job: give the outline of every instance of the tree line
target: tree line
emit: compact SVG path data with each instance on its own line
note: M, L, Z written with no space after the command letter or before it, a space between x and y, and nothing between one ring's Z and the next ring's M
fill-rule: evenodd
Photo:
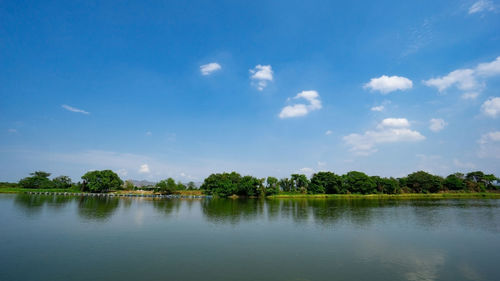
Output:
M465 174L461 173L456 173L449 175L445 178L422 171L418 171L401 178L370 176L358 171L352 171L342 175L338 175L332 172L319 172L314 174L309 178L303 174L293 174L289 177L279 179L274 177L258 178L248 175L242 176L237 172L212 174L206 178L200 188L207 194L222 197L228 197L232 195L254 197L274 195L282 193L311 194L389 194L412 193L433 193L451 191L483 192L489 190L500 190L499 178L492 174L486 174L481 171L476 171ZM110 170L89 171L81 177L82 181L74 184L68 176L60 176L50 179L50 173L39 171L31 173L29 177L21 179L17 185L23 188L46 189L76 189L81 191L98 193L119 190L133 190L138 188L130 181L123 181L117 174ZM192 181L186 185L181 182L177 182L172 178L168 178L146 188L164 194L169 194L179 191L197 189L196 185Z
M494 174L485 174L480 171L471 172L466 174L456 173L449 175L445 178L422 171L413 173L401 178L370 176L358 171L352 171L342 175L338 175L332 172L319 172L312 175L310 179L305 174L293 174L288 178L278 179L274 177L258 178L251 176L242 176L236 172L212 174L206 178L200 188L209 194L225 197L233 195L244 196L267 196L282 193L325 194L389 194L412 193L433 193L451 191L483 192L489 190L499 190L498 179Z
M30 174L30 176L22 179L16 184L2 183L2 186L27 188L32 189L71 189L85 192L100 193L121 190L136 190L140 188L135 186L131 180L123 181L116 173L111 170L98 170L94 171L89 171L80 178L83 180L76 183L72 182L71 178L67 176L60 176L50 179L51 174L43 171L36 171ZM197 188L194 182L190 182L186 185L179 181L177 183L173 178L168 178L155 184L156 185L141 187L145 189L164 194L169 194L183 190L192 190Z

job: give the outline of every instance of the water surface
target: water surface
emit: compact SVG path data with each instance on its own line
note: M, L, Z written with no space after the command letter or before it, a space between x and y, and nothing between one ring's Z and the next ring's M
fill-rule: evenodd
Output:
M474 200L397 200L279 199L271 200L110 198L28 195L0 195L0 280L276 280L500 280L500 199Z

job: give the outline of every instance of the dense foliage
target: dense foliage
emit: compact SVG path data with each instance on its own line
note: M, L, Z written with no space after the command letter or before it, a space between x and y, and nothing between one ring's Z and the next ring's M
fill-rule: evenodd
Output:
M411 193L432 193L452 191L481 192L489 190L500 190L500 180L494 174L485 174L479 170L465 174L455 173L444 178L421 171L410 174L406 177L398 178L385 178L377 176L369 176L362 172L356 171L351 171L341 176L331 172L319 172L312 175L310 179L305 174L293 174L288 178L278 179L274 177L258 178L249 175L243 176L235 172L210 174L200 187L206 194L226 197L234 195L256 197L274 195L281 193L290 194L388 194ZM49 180L50 173L39 171L30 174L30 177L23 178L18 184L8 185L22 188L57 189L73 188L91 192L106 192L119 189L132 190L137 189L132 181L123 182L115 172L109 170L87 172L82 178L84 183L74 184L68 176L60 176ZM153 190L165 194L169 194L179 191L196 189L196 183L190 182L186 185L171 178L167 178L155 184ZM6 186L5 182L2 186Z
M155 188L156 191L165 194L171 194L177 191L189 189L183 183L179 182L176 183L174 179L173 178L169 178L165 180L161 180L160 182L156 183ZM191 184L189 187L193 188L194 187L194 183Z
M104 170L100 171L94 171L88 172L82 176L83 182L82 187L83 191L87 191L99 193L118 189L122 186L123 182L116 173L110 170Z
M23 188L42 189L58 188L59 189L68 188L72 186L72 182L70 178L66 176L60 176L55 178L51 181L49 178L51 174L46 172L41 171L37 171L29 174L32 176L24 178L19 181L19 186Z
M242 176L235 172L227 173L213 174L206 178L201 187L209 194L225 197L233 195L246 196L255 196L272 195L280 193L337 194L388 194L411 193L433 193L447 191L480 191L500 189L500 186L493 184L500 180L493 175L486 175L482 172L472 172L465 175L457 173L444 178L421 171L416 172L402 178L384 178L377 176L369 176L364 173L356 171L352 171L340 176L330 172L316 172L309 180L304 174L292 174L290 178L283 178L279 180L273 177L265 179L260 179L250 176Z

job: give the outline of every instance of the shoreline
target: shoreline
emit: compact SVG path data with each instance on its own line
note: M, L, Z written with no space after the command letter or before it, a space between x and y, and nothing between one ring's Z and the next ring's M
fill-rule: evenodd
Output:
M496 192L443 192L441 193L431 193L427 194L419 193L387 194L298 194L281 194L266 196L267 199L398 199L402 200L413 199L500 199L500 193ZM137 197L160 198L217 198L219 197L203 194L201 190L179 191L173 194L157 194L147 191L127 191L123 190L106 193L96 193L82 192L77 190L59 189L39 189L9 188L0 188L0 194L21 194L44 195L90 196L95 197ZM232 199L249 198L249 197L231 196L227 199Z

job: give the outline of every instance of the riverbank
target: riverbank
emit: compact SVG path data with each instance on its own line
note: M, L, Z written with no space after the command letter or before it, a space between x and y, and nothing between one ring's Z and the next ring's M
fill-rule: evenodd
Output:
M366 195L358 194L302 194L286 193L268 196L266 198L275 199L279 199L284 198L295 199L500 199L500 192L444 192L440 193L434 193L426 194L416 193L394 194L370 194ZM83 192L77 189L33 189L13 187L1 187L0 193L20 193L43 194L55 194L100 196L93 193ZM137 190L120 190L107 193L102 193L101 196L111 196L144 197L159 197L161 194L149 191ZM193 196L197 197L205 195L202 190L182 190L171 194L170 197L174 197ZM228 198L235 199L240 198L237 196L232 196Z
M121 196L127 195L132 196L141 196L162 195L158 193L154 193L150 191L136 190L122 190L114 191L107 193L93 193L83 192L77 189L36 189L13 187L0 187L0 193L34 193L52 193L59 194L57 193L76 194L103 194ZM199 190L183 190L181 191L176 191L171 195L194 196L204 196L203 191Z
M369 194L365 195L359 194L281 194L269 196L267 197L276 199L283 198L327 198L336 199L334 198L343 199L500 199L500 193L492 192L447 192L443 193L431 193L427 194L419 193L391 194Z

